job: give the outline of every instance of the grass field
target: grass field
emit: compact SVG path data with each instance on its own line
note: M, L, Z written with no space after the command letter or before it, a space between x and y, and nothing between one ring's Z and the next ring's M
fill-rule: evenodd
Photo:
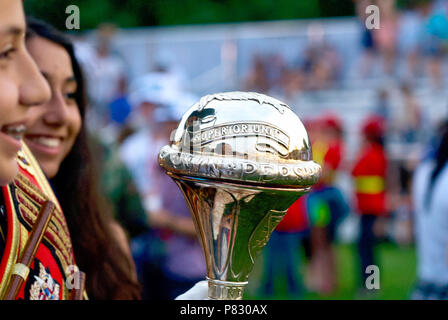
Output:
M400 247L394 244L388 243L382 243L377 246L378 265L380 269L380 290L375 290L375 294L367 299L398 300L407 299L411 290L415 280L416 264L415 250L412 246ZM305 292L299 299L338 299L336 300L358 299L357 292L356 272L357 270L357 257L356 246L351 244L337 244L335 247L338 269L338 278L339 286L333 293L325 296L320 295L316 293ZM276 279L277 284L274 297L268 298L259 293L263 270L263 255L261 255L255 264L254 269L249 278L249 284L245 295L245 299L279 299L283 300L299 298L288 295L285 276L279 275ZM304 263L307 261L302 260L303 262L299 267L300 273L304 272Z

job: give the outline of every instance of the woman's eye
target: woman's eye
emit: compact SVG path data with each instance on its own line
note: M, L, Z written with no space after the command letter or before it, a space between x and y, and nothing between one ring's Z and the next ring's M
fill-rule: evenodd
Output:
M6 59L4 60L9 59L10 59L12 55L16 50L15 48L11 48L9 49L8 49L0 53L0 59Z
M66 100L71 101L75 101L76 99L76 92L70 92L72 93L67 93L65 94Z

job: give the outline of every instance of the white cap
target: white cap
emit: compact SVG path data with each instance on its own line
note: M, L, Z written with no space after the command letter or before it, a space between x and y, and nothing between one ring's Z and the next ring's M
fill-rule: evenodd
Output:
M132 108L135 108L144 102L149 102L158 105L168 105L172 102L170 98L177 89L177 84L173 82L169 74L158 72L154 72L141 77L132 82L130 86L130 90L129 101Z

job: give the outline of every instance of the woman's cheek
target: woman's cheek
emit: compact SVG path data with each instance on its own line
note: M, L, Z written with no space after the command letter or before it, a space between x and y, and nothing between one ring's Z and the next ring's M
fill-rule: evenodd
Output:
M19 120L15 114L15 110L18 110L18 89L11 80L3 76L0 71L0 127L13 121ZM13 179L17 172L18 168L17 162L15 156L10 152L10 148L4 144L4 140L0 138L0 186L9 183Z
M72 143L73 146L73 144L80 132L82 124L82 121L78 106L77 105L75 110L74 108L73 111L70 117L70 131Z
M6 77L3 77L0 71L0 125L10 122L8 120L15 121L14 111L18 106L19 100L18 95L19 97L18 89L11 80Z

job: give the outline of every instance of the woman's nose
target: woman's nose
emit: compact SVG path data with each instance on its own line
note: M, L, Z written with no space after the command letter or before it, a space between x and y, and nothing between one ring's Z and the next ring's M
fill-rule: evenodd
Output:
M19 72L21 81L19 95L19 104L23 106L31 107L32 106L41 105L45 103L50 100L51 94L50 89L48 83L39 70L33 59L31 57L27 51L23 56L20 66Z
M46 112L44 119L47 124L54 125L58 125L62 124L66 121L68 114L67 105L65 100L61 92L54 92L50 100L46 105L48 112Z

